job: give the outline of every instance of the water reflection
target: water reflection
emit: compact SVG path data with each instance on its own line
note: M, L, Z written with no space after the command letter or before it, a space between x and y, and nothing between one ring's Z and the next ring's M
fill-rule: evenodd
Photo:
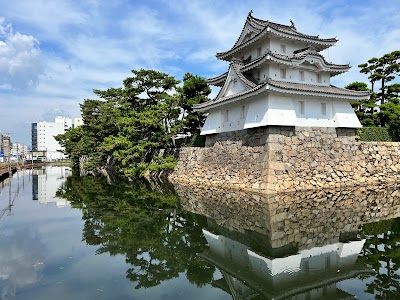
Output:
M69 299L73 298L120 299L266 299L398 299L400 249L399 192L397 188L369 187L354 190L326 191L268 196L229 191L209 190L198 187L176 186L176 191L159 188L163 193L152 190L148 185L119 182L110 186L104 178L72 176L65 178L69 171L45 169L14 179L12 186L5 184L0 193L0 208L7 207L9 200L17 198L10 213L6 212L0 227L0 291L5 299ZM72 208L60 209L54 205L37 205L37 203L58 203L53 197L69 202ZM31 202L32 194L38 199Z
M387 290L393 290L398 284L398 268L392 268L397 263L388 255L395 244L400 246L400 237L395 234L397 227L382 228L382 223L389 222L395 224L400 212L399 198L400 194L397 187L388 188L366 187L360 189L273 195L263 195L212 189L207 190L185 186L176 186L182 207L186 210L207 216L207 225L203 231L210 249L200 255L224 274L221 279L212 283L231 294L234 299L240 299L257 295L270 299L339 299L350 296L349 292L342 290L340 282L350 278L368 278L378 269L375 280L371 284L367 284L367 292L375 295L383 279L379 280L379 270L385 265L386 270L381 273L393 273L392 281ZM380 259L372 263L373 255L380 255ZM386 244L390 235L393 245ZM368 228L372 226L375 230L373 234ZM386 261L382 263L382 257L386 257ZM371 244L372 236L375 244Z
M32 200L37 201L41 204L55 203L57 207L62 207L69 206L69 202L65 199L56 197L56 193L58 189L66 180L66 178L70 176L72 172L71 168L67 166L47 166L45 167L32 169Z
M215 268L206 263L196 255L205 251L206 243L202 234L202 228L206 225L204 217L191 214L177 209L176 194L161 194L144 185L134 185L127 183L123 183L116 185L107 185L104 178L72 176L68 178L66 183L57 195L68 199L73 207L82 210L84 223L83 238L88 245L98 246L97 254L108 253L112 255L124 255L128 268L126 272L127 278L135 283L135 289L154 287L167 280L177 278L183 273L190 283L200 287L212 281Z
M43 267L44 254L46 249L44 245L36 233L28 230L18 230L9 234L1 234L0 253L0 294L1 299L8 299L12 296L16 296L17 291L28 285L35 283L40 280L40 272Z

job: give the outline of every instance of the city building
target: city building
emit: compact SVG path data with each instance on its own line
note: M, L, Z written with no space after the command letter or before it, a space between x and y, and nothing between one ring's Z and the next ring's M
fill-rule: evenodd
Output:
M215 99L202 104L194 105L194 111L209 113L200 134L206 135L266 126L317 127L324 127L352 129L362 127L350 103L368 98L370 93L348 90L331 85L331 77L341 74L349 70L350 66L346 64L336 64L326 61L321 52L337 43L337 38L323 38L299 32L292 21L290 25L284 25L262 20L254 17L250 11L239 37L231 49L224 52L217 53L217 58L230 63L228 72L208 80L209 83L221 88Z
M28 159L28 148L26 145L19 143L12 143L11 152L11 156L10 154L11 160L18 161L23 161L27 159Z
M10 159L11 151L11 138L9 134L4 134L6 135L2 135L2 152L3 156L2 157L2 161L7 161Z
M83 119L81 118L74 118L73 123L73 127L75 128L79 126L82 126L83 124Z
M33 153L45 151L45 159L49 161L63 159L65 158L63 153L61 151L63 150L54 137L60 134L64 134L68 129L73 127L73 123L71 118L58 116L56 117L54 122L48 122L44 121L42 122L32 123L32 149ZM33 154L33 160L40 159ZM77 122L80 123L77 117Z
M0 131L0 162L3 162L4 160L4 156L3 141L3 135Z

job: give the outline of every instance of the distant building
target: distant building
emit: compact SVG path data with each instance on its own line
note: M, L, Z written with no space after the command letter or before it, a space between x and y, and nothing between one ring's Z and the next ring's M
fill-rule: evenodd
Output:
M46 151L46 160L56 160L64 158L64 154L61 152L63 149L54 137L60 134L64 134L68 129L73 127L73 123L71 118L58 116L56 117L54 122L48 122L44 121L42 122L32 123L32 151ZM77 120L78 124L80 124L79 118L75 118L74 121ZM32 158L35 159L35 157Z
M11 154L11 160L17 160L17 159L21 161L27 159L28 155L28 148L26 145L19 143L12 143Z
M3 157L3 161L8 161L10 157L11 151L11 140L10 135L6 134L7 135L2 135L2 146L4 155Z
M3 136L1 132L0 133L0 162L3 162L4 157L2 156L4 156L3 143Z
M73 125L74 128L78 127L83 125L83 119L81 118L74 118Z

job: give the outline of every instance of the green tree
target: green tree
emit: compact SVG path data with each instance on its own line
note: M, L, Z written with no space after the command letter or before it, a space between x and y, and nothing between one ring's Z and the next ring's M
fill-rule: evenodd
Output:
M72 129L65 134L56 137L60 144L65 147L65 151L76 163L83 154L88 158L87 167L90 169L105 168L114 170L128 177L140 177L147 171L170 169L175 165L171 150L175 147L174 138L179 133L197 135L204 122L204 115L193 112L191 105L207 101L210 89L203 78L187 73L184 78L183 88L178 86L179 82L173 77L161 72L141 69L132 71L132 76L125 79L122 88L110 88L106 90L93 90L100 99L96 100L86 99L81 106L83 122L82 128ZM158 156L160 149L164 149L165 156Z
M357 260L369 266L375 271L375 275L370 283L367 284L367 292L375 295L375 299L399 299L400 293L400 246L399 242L400 236L400 219L392 219L363 225L360 233L361 237L366 239L363 250L360 257Z
M183 119L184 133L189 133L194 135L199 134L201 129L204 124L205 118L205 114L198 112L193 112L193 105L203 103L209 100L208 96L211 92L211 90L205 79L201 77L189 73L185 73L183 80L183 86L180 91L181 93L180 104L183 110Z
M376 104L374 99L372 96L368 99L365 99L351 103L354 110L362 125L365 126L370 127L375 125L375 114L374 116ZM363 82L356 81L345 86L346 89L358 91L369 91L367 84Z
M352 105L363 126L370 127L380 126L386 128L391 136L391 140L396 141L400 141L400 108L399 106L400 84L396 83L390 85L389 83L395 79L400 74L400 50L396 50L381 57L373 57L366 63L358 65L360 72L368 75L368 79L371 85L371 96L369 100L354 102ZM360 91L367 90L367 84L360 82L354 82L346 86L346 88ZM374 90L376 82L380 83L380 91L376 94Z

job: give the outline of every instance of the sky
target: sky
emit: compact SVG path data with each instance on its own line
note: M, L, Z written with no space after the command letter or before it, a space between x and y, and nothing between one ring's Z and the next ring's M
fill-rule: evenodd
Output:
M340 64L350 63L352 67L348 73L333 77L331 84L342 87L353 81L367 81L367 76L359 73L358 65L373 57L378 57L395 50L400 50L400 0L353 1L345 0L326 1L314 0L307 1L237 0L149 0L145 1L129 0L55 0L0 0L0 131L11 135L12 141L31 145L30 130L32 122L53 121L55 116L80 117L80 105L84 99L96 99L92 89L104 89L122 86L122 80L131 75L131 70L154 69L182 79L186 71L207 78L219 75L227 71L228 63L216 59L215 54L230 49L238 38L250 9L254 17L288 25L292 19L298 31L324 38L338 37L338 43L322 53L328 61ZM213 89L212 97L219 91Z

